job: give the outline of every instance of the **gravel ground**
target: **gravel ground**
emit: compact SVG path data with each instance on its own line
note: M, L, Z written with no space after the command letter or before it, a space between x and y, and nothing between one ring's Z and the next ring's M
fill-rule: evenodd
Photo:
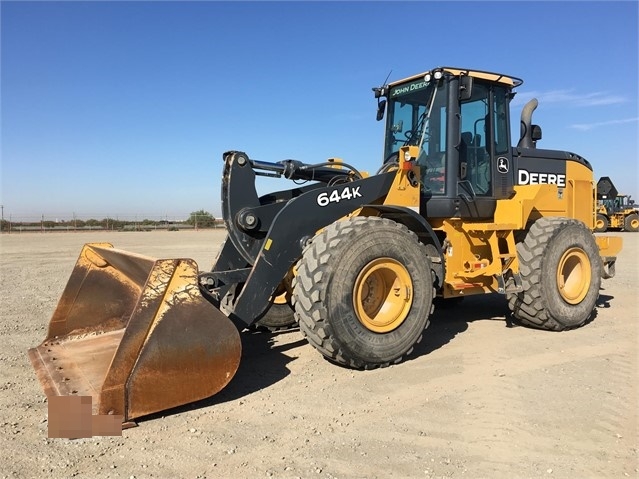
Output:
M43 341L48 323L83 243L110 240L116 247L156 257L192 257L204 271L210 268L223 239L223 231L133 233L106 232L5 234L0 237L1 256L0 385L0 477L199 478L505 478L609 478L638 477L638 280L639 234L622 233L625 245L618 261L617 277L603 282L596 320L577 330L557 334L512 326L506 321L507 307L503 296L470 297L456 307L438 309L417 351L402 364L381 370L361 372L338 367L323 359L296 331L277 334L243 334L243 359L237 375L227 388L212 398L141 420L138 427L123 431L122 437L99 437L77 440L47 439L47 403L25 351Z

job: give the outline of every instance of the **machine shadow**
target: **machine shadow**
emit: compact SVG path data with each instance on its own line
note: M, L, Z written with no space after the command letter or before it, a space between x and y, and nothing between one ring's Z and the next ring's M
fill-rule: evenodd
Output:
M467 330L470 323L477 321L503 321L505 327L513 327L517 325L513 322L504 296L497 294L470 296L460 301L454 299L450 300L436 300L435 305L435 310L430 319L430 326L425 330L422 340L416 347L411 357L416 358L430 353L444 346L454 339L457 335Z
M610 301L614 299L614 296L607 295L603 294L600 294L596 302L596 307L599 308L603 309L611 307Z
M239 366L235 375L228 385L215 395L201 400L140 418L135 420L139 424L159 418L208 407L240 399L252 393L269 387L287 377L290 373L287 364L295 359L284 354L287 351L308 344L304 338L290 343L275 345L274 338L279 334L286 334L291 331L286 331L279 333L258 333L245 331L240 334L242 341L242 354Z
M505 327L511 328L518 327L524 327L516 321L509 310L505 296L496 294L465 297L463 301L445 300L436 302L435 311L431 317L429 327L425 330L422 341L417 345L409 360L428 354L444 346L455 338L459 334L467 330L470 323L483 320L498 321L503 321ZM600 308L609 308L614 296L600 294L596 302L596 307L589 318L582 326L587 325L596 319Z
M287 350L309 346L304 338L292 342L276 345L274 340L277 335L291 333L287 331L275 333L245 331L241 334L242 342L242 356L237 373L228 385L218 393L202 400L140 418L135 421L139 424L159 418L208 407L240 399L252 393L271 386L287 377L290 373L287 364L295 359L284 354ZM506 328L521 327L513 318L508 307L505 296L496 294L465 297L463 301L449 300L436 301L435 310L430 319L429 327L425 330L422 341L416 346L413 352L405 361L410 361L433 352L451 342L457 335L466 331L469 324L478 321L493 321L502 322ZM608 308L614 296L600 294L596 304L597 308ZM597 309L585 324L592 322L597 316Z

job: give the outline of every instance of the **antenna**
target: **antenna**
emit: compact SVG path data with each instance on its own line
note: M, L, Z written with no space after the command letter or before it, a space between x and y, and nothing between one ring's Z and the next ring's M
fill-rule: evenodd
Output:
M382 86L385 86L386 85L389 78L392 72L392 68L389 72L389 73L386 78L382 84Z

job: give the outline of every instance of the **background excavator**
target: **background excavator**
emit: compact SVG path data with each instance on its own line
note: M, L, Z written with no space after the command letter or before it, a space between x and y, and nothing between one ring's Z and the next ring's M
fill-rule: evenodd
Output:
M530 327L558 331L579 327L592 317L602 279L614 276L616 255L621 249L621 238L593 234L597 193L590 162L575 153L537 148L542 129L530 121L538 101L531 100L522 110L519 143L510 146L510 102L522 80L515 77L477 70L441 67L372 89L378 102L377 120L386 118L384 160L376 173L370 175L336 158L315 165L289 160L273 163L260 161L239 150L223 154L222 209L228 234L211 271L204 272L190 259L154 259L118 250L107 244L85 244L49 325L48 337L28 354L47 395L92 395L93 414L121 414L127 424L138 417L211 396L223 388L235 375L241 356L241 331L259 321L274 327L296 324L313 347L332 362L359 370L383 367L403 361L426 331L435 298L450 299L480 294L503 294L515 320ZM292 188L259 196L254 185L258 175L286 178L295 182Z

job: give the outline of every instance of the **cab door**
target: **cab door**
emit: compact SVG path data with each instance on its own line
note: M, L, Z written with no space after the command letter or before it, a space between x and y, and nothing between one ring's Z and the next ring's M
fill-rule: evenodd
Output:
M476 80L473 87L471 98L460 103L460 139L459 148L460 176L458 184L458 194L461 200L460 209L463 218L492 218L496 205L496 200L509 197L513 189L512 156L510 142L508 109L509 105L509 91L504 87Z

